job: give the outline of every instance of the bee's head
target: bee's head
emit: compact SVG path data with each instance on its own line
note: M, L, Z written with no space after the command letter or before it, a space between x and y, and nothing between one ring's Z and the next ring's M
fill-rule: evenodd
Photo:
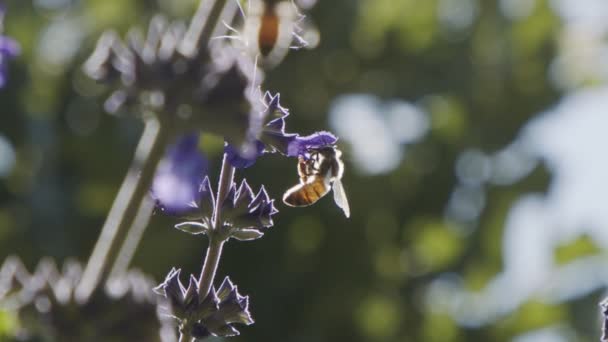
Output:
M335 146L329 146L325 147L313 149L310 149L305 157L305 159L313 159L317 160L321 158L322 157L325 159L333 159L337 157L340 157L341 153Z

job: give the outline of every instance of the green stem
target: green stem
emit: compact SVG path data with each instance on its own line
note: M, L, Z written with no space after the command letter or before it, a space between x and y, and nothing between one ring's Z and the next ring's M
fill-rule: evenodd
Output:
M201 301L204 300L209 293L213 283L219 264L225 240L218 240L210 239L205 259L204 264L199 281L199 297Z
M99 285L101 280L107 277L110 267L114 263L119 252L119 242L124 241L129 229L138 213L142 201L150 189L157 166L164 154L169 137L169 131L154 119L150 119L146 123L142 136L135 152L135 156L105 222L100 235L85 269L75 294L77 300L85 302Z
M231 166L227 159L226 153L223 159L215 206L212 231L209 232L209 243L202 271L199 280L199 297L201 301L208 295L216 275L223 247L225 241L223 237L218 237L217 230L221 228L221 211L223 203L230 188L234 180L235 168Z

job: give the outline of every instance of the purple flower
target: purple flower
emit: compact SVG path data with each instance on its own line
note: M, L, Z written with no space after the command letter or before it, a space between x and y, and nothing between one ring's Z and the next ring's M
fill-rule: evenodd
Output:
M204 184L203 180L207 172L207 161L198 149L199 134L189 134L180 137L176 143L168 149L165 159L160 163L155 176L152 187L152 195L157 201L159 207L168 214L177 215L197 207L197 202L203 189L201 185Z
M262 237L267 229L273 226L272 216L279 212L274 206L274 202L262 186L256 195L244 179L237 188L237 183L232 183L222 203L218 203L222 209L222 218L221 225L215 228L215 233L224 239L233 238L242 241L254 240ZM202 234L208 234L212 228L211 219L215 202L208 178L205 179L199 188L198 199L192 202L184 212L188 221L177 224L175 228L187 233L195 235Z
M264 153L265 145L261 141L257 140L253 144L249 144L244 148L240 151L231 144L226 143L224 151L227 155L227 159L229 163L233 166L237 168L246 168L250 167L255 164L256 159Z
M297 136L292 140L288 143L285 155L292 157L304 156L312 149L319 149L325 147L332 146L336 144L338 139L332 133L324 131L320 131L304 137Z
M236 286L227 277L216 291L213 286L204 300L200 301L199 285L196 279L191 274L187 288L183 285L180 279L181 270L173 268L169 273L164 282L154 289L157 293L168 299L171 306L172 316L180 322L180 331L188 330L191 336L201 339L211 336L221 336L225 337L239 335L239 331L233 325L238 324L250 325L254 323L249 310L249 298L239 294Z
M266 108L261 116L263 120L268 120L261 130L260 136L240 150L232 145L226 143L225 152L231 165L237 168L246 168L252 166L261 154L278 152L289 157L294 157L305 156L312 149L317 149L335 145L338 139L332 133L323 131L314 133L307 136L301 136L298 134L285 132L286 118L289 114L288 110L280 105L280 94L272 95L267 92L264 97L264 100Z
M169 23L161 17L156 17L151 20L147 35L131 32L124 42L115 32L106 32L101 36L93 53L84 65L85 72L96 81L107 84L115 90L105 103L106 110L113 113L124 110L128 112L153 112L161 121L179 129L198 130L223 136L226 141L237 146L244 146L251 136L257 136L262 126L258 101L252 101L251 89L256 89L260 81L252 77L253 62L235 49L203 44L196 48L196 53L184 53L179 47L191 43L181 22Z
M8 61L13 58L17 56L20 52L20 48L18 43L14 40L4 35L0 35L0 88L4 87L7 81L8 69ZM1 30L5 12L5 8L4 5L0 4L0 33Z
M274 206L274 200L271 199L263 186L260 189L256 195L244 179L238 188L235 183L233 183L222 205L223 219L222 226L226 235L241 241L248 241L257 239L262 237L266 229L273 226L272 216L279 212Z

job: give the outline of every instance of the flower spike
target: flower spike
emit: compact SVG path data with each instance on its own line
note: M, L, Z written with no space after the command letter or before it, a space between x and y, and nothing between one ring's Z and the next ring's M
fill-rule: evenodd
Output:
M254 322L249 311L249 297L240 295L236 286L227 277L217 290L211 288L209 293L204 300L200 301L198 282L191 274L188 287L184 287L179 278L180 270L173 269L169 273L165 281L156 288L157 293L169 300L173 317L179 321L181 331L187 330L190 335L198 339L210 336L218 336L225 337L238 335L239 331L235 328L234 324L252 325Z

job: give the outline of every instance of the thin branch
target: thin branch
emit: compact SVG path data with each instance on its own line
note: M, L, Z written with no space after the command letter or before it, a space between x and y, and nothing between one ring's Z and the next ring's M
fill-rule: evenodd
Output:
M100 235L85 269L81 280L77 287L75 295L77 300L85 302L99 285L100 281L106 277L110 267L114 262L118 254L119 241L124 241L128 231L134 221L144 197L148 194L157 166L164 154L166 145L169 138L168 133L155 119L149 119L146 124L141 138L135 152L135 157L123 182L104 225Z
M110 272L109 278L114 278L126 273L145 231L148 226L155 207L155 202L152 198L146 197L141 204L134 221L119 252Z

